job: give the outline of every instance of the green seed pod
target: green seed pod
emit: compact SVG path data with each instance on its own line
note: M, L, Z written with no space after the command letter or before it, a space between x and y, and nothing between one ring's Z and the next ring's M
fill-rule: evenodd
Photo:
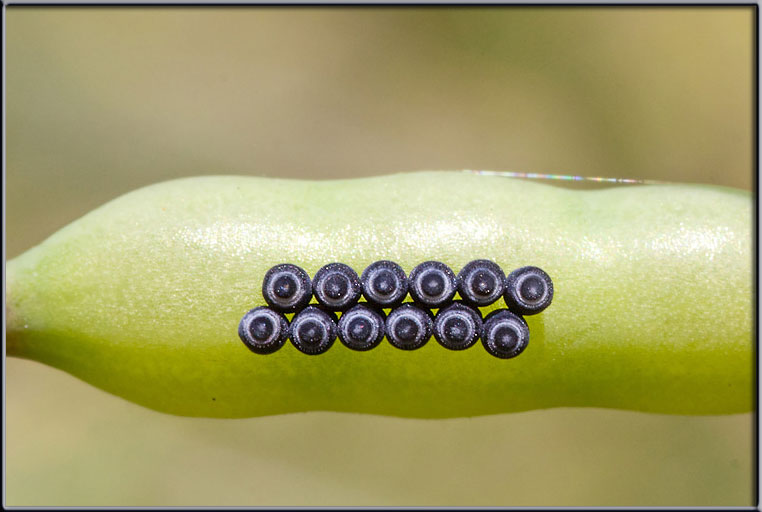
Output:
M65 227L38 246L7 263L7 353L55 366L109 392L161 411L189 416L242 417L315 410L345 411L425 418L468 416L562 406L606 407L679 414L716 414L752 411L753 325L751 202L749 194L720 187L679 185L621 187L594 191L569 190L522 180L441 172L405 174L358 180L311 182L243 177L190 178L151 186L120 197ZM245 312L264 303L259 284L272 265L291 261L312 275L327 262L340 261L357 270L390 256L407 271L432 258L458 270L473 259L489 259L507 270L536 265L553 277L553 307L527 318L532 344L518 359L499 359L482 350L451 351L431 342L416 351L398 350L386 342L363 354L339 345L316 357L305 356L289 343L273 354L255 358L238 337L238 325ZM503 306L499 301L481 310L484 315Z

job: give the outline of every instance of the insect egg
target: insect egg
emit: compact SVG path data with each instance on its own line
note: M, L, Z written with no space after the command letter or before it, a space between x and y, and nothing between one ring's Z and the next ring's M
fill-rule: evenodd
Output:
M506 286L504 297L506 304L511 311L521 315L533 315L541 312L549 306L553 298L553 284L551 278L540 268L532 266L525 266L510 273L506 279Z
M356 272L350 267L342 263L330 263L319 269L313 280L313 288L315 296L319 303L334 311L346 311L357 303L362 293L362 285Z
M451 302L457 290L457 278L451 269L443 263L435 261L427 261L416 266L409 275L409 292L415 303L427 308L439 308Z
M348 311L343 313L338 323L338 336L340 341L346 346L351 349L359 351L367 351L379 345L383 339L385 332L384 326L385 322L382 314L362 304L358 304Z
M308 274L301 268L292 264L279 264L268 270L263 280L262 293L264 299L271 308L277 311L285 313L294 312L300 310L308 305L312 296L312 285Z
M481 335L482 344L491 355L503 359L508 359L518 356L526 347L529 341L529 329L523 318L504 309L494 311L485 317Z
M433 323L429 313L414 306L409 304L404 304L393 310L387 317L385 326L387 338L392 345L403 350L414 350L420 348L428 342L432 334Z
M505 275L500 266L489 260L482 259L472 261L463 267L458 275L458 290L463 301L470 305L477 307L482 307L490 305L499 299L503 294L505 283Z
M285 343L289 333L289 325L284 315L266 307L262 306L253 309L246 313L239 324L238 332L239 336L244 343L252 352L263 355L273 353L282 347Z
M368 302L375 306L383 308L391 308L401 304L408 292L408 281L404 271L397 263L386 260L381 260L371 264L363 271L361 279L363 290L363 294Z
M330 349L337 337L337 324L335 316L315 306L309 306L304 309L295 315L291 322L289 331L292 344L300 351L309 355L315 355L323 353Z
M470 347L475 344L479 337L482 329L482 319L480 313L476 310L466 305L458 303L454 303L446 308L439 310L435 317L433 328L433 334L436 340L444 347L451 350L462 350Z

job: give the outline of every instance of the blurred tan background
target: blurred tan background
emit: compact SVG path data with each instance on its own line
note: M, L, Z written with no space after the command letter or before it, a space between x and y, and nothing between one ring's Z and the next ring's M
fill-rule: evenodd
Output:
M220 173L323 179L429 169L491 169L707 183L750 189L752 184L753 56L753 10L744 8L9 8L7 12L7 256L11 259L91 209L133 188L176 177ZM750 505L752 500L752 416L684 417L589 409L561 409L439 422L329 413L312 413L243 420L190 419L160 414L112 397L62 372L27 361L7 359L7 504L57 506L345 505L520 506Z

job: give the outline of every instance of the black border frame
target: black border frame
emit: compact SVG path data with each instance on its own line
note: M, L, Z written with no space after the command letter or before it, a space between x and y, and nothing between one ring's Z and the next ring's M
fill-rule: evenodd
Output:
M752 132L754 139L752 146L752 192L754 200L752 227L754 238L754 263L752 273L755 286L754 291L754 383L753 439L752 443L754 451L753 486L755 490L752 507L657 507L675 510L762 510L760 499L760 452L759 407L760 403L759 352L759 277L761 268L759 254L760 177L759 172L759 6L757 2L733 2L729 3L713 2L666 2L662 3L636 2L582 2L578 3L548 2L477 2L464 4L460 2L406 2L398 0L387 2L374 1L365 3L345 2L222 2L153 2L142 0L131 2L88 2L84 1L58 2L43 2L4 0L2 12L3 36L2 40L3 58L5 57L5 10L10 7L14 10L36 8L68 8L75 7L106 8L110 7L203 8L237 7L241 8L264 7L314 7L373 8L383 7L472 8L490 7L553 8L629 8L636 7L659 8L713 8L751 8L753 12L753 32L752 67L753 101ZM608 507L540 507L528 509L524 507L505 507L517 510L600 510ZM5 262L5 172L3 172L3 234L2 252ZM140 507L141 510L186 509L217 509L212 507ZM11 507L9 509L86 509L94 507ZM633 510L648 510L655 507L611 507L612 509ZM2 97L4 108L6 95L5 78L5 69L3 65ZM5 411L3 406L3 446L5 446ZM5 373L3 370L2 396L4 404L5 394ZM3 111L3 150L5 146L5 116ZM285 509L312 509L312 507L277 507ZM3 490L5 487L5 461L3 457ZM133 510L128 507L107 507L119 510ZM3 311L3 326L5 326L5 315ZM3 171L5 167L3 151Z

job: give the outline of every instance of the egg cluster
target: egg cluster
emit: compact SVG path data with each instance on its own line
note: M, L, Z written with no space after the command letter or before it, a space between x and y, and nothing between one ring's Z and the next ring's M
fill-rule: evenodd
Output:
M291 264L280 264L271 268L263 279L262 294L268 305L254 308L245 314L239 325L239 336L249 349L258 354L270 354L281 348L289 338L298 351L311 355L321 354L331 348L337 337L349 349L365 352L379 345L385 336L394 347L405 350L415 350L426 344L432 336L448 350L461 350L472 347L480 338L485 349L493 356L506 359L519 355L529 343L529 330L523 316L537 314L549 306L553 297L553 282L541 268L528 266L517 269L506 276L500 266L490 260L480 259L466 264L457 275L445 264L435 261L422 262L407 275L396 262L384 260L370 264L360 275L344 263L330 263L319 269L312 279L301 267ZM493 311L483 318L479 308L491 305L502 298L508 308ZM292 313L293 317L289 323L285 315ZM405 303L408 294L412 300ZM313 295L317 303L311 304Z

